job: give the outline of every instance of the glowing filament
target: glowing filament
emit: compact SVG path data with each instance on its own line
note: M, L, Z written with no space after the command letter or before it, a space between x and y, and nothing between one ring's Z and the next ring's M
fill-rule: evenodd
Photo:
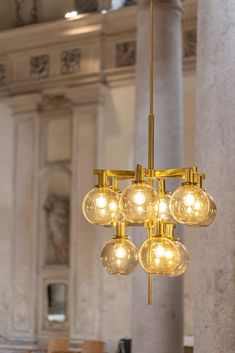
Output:
M107 205L107 198L103 196L98 196L96 199L96 205L98 208L102 208L101 209L106 207Z
M126 254L126 251L124 247L122 246L118 246L115 250L115 255L118 260L117 261L121 259L125 258Z
M138 192L135 192L133 197L134 201L137 205L143 205L146 201L146 197L144 193L140 191L136 191Z
M194 206L195 202L195 198L193 194L191 193L187 193L184 197L184 202L185 206L190 207Z

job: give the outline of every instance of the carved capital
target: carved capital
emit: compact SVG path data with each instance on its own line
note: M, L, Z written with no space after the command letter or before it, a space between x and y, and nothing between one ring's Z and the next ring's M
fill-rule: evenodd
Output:
M12 109L14 115L27 115L36 112L38 112L38 108L41 101L41 95L39 94L27 94L29 95L24 95L14 96L4 99L3 101L8 107Z
M44 95L38 107L40 111L58 110L68 108L72 107L71 106L71 102L64 94L58 93L56 94L52 94Z
M180 11L182 11L181 2L181 0L154 0L154 3L158 10L159 9L176 9ZM150 4L150 0L138 0L138 4L140 8L143 7L148 7Z

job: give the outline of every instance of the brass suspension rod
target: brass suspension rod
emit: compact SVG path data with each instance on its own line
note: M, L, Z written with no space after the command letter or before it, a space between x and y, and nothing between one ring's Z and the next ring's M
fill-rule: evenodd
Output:
M150 109L148 121L148 168L152 170L153 168L154 170L154 5L153 0L150 0Z
M153 0L150 0L150 109L148 121L148 169L153 170L154 168L154 5ZM148 305L152 305L152 275L148 273Z

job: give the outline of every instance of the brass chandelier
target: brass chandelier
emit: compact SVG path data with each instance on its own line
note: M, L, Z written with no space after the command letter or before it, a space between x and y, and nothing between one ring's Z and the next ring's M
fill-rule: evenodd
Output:
M189 256L186 248L174 234L176 223L194 227L205 227L212 223L216 215L216 207L215 202L202 186L202 182L205 178L205 174L198 173L196 167L160 170L154 168L154 114L153 110L154 80L154 7L153 0L150 3L151 22L150 69L150 111L148 121L148 169L138 164L135 170L93 170L98 179L98 183L85 197L83 203L83 212L89 223L105 226L116 227L116 233L104 247L101 254L101 262L110 275L127 275L133 272L139 263L148 276L148 304L152 304L152 275L175 277L182 275L186 270L189 260ZM135 246L128 238L126 234L126 226L144 226L147 233L147 239L142 245L138 253ZM182 179L182 185L172 193L166 191L166 182L168 178ZM121 181L130 181L131 185L121 191L120 186Z

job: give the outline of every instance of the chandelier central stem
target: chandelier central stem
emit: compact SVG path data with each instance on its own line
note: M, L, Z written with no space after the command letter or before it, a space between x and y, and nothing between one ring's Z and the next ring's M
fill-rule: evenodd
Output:
M154 5L153 0L150 0L150 109L148 121L148 167L150 170L154 169Z

